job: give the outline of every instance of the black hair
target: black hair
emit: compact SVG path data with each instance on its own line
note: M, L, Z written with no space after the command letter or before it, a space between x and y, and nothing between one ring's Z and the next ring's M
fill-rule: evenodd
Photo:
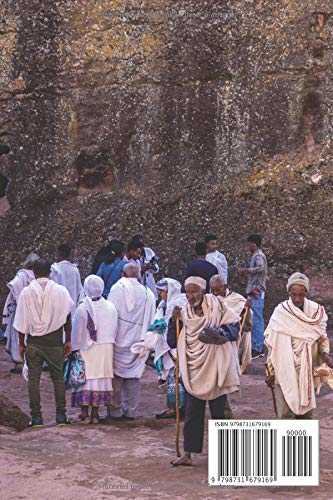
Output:
M207 244L208 242L217 240L218 238L216 234L210 233L211 234L207 234L205 238L205 243Z
M142 242L138 241L136 241L132 239L128 244L127 247L127 251L135 250L143 248L142 247Z
M115 240L111 240L108 246L108 252L104 260L106 263L110 264L118 257L122 257L123 253L124 253L125 247L124 243L119 240L113 239Z
M262 244L262 236L259 234L253 234L249 236L247 240L250 243L255 243L258 248L260 248Z
M61 257L65 258L69 258L71 254L72 250L71 247L67 244L61 244L58 248L58 253Z
M198 241L195 246L195 251L197 256L201 256L206 255L207 251L206 244L204 241Z
M33 263L32 268L33 271L36 277L36 278L47 277L50 275L51 269L51 264L46 260L42 258L40 258Z
M143 248L144 246L144 238L142 234L135 234L130 241L131 242L138 245L136 248Z

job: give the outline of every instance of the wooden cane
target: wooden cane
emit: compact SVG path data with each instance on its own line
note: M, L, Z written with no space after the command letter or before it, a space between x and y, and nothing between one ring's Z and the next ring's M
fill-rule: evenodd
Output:
M175 371L175 386L176 408L176 449L177 457L181 457L180 448L180 413L179 402L180 404L179 397L179 361L178 350L177 353ZM176 321L176 345L178 349L178 341L180 330L179 318L177 318Z
M274 390L274 388L270 386L271 392L272 393L273 405L274 411L276 416L278 416L277 409L276 398ZM265 365L266 375L268 377L270 376L270 372L268 367L266 363Z

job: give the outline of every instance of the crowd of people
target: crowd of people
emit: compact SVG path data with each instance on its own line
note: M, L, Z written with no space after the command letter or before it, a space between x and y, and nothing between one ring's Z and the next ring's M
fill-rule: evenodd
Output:
M28 256L12 281L8 283L9 292L3 314L7 350L14 364L13 373L21 373L22 363L26 364L31 415L31 426L43 425L40 397L40 380L43 369L49 371L54 387L56 406L56 424L68 424L63 368L64 358L78 352L85 366L85 382L72 390L72 406L81 409L77 419L82 423L100 423L100 408L106 408L105 421L137 419L140 400L141 379L148 363L155 367L158 386L175 385L175 365L179 366L180 380L185 396L182 412L184 417L184 454L173 462L174 466L192 464L191 453L201 453L203 443L205 407L208 400L212 419L233 418L228 395L239 390L242 375L253 360L266 356L266 382L272 390L273 403L278 418L310 418L316 405L315 393L323 383L331 384L332 361L329 355L329 343L327 335L327 316L323 306L308 299L310 284L308 277L298 272L291 275L286 286L287 299L276 307L265 331L264 310L268 272L267 260L262 248L262 237L256 233L247 238L248 262L234 271L248 279L244 296L230 289L228 282L228 261L219 249L217 235L209 234L195 245L195 257L184 270L182 281L163 275L157 254L145 244L142 234L134 236L126 247L120 240L112 240L98 252L93 262L91 274L82 283L78 266L71 261L71 248L66 244L59 246L55 263L51 264L34 252ZM167 408L156 418L174 418L174 408Z

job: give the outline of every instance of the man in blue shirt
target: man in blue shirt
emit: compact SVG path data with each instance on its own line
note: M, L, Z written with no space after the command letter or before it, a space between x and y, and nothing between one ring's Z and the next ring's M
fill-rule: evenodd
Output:
M123 273L123 269L127 262L124 258L124 245L121 241L114 240L112 243L109 255L105 260L100 266L96 275L102 278L104 282L104 286L103 297L107 298L113 285L121 278Z

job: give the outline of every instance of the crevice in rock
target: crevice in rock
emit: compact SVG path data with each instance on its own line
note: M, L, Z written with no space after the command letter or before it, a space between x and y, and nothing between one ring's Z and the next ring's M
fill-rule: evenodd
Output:
M77 171L78 177L78 187L80 193L89 192L108 192L113 188L116 180L110 152L105 150L95 151L84 150L79 153L74 165Z
M313 151L313 149L318 141L318 135L322 128L322 107L321 98L318 92L314 90L310 90L305 96L303 101L302 114L302 122L301 126L304 134L304 142L309 152Z

